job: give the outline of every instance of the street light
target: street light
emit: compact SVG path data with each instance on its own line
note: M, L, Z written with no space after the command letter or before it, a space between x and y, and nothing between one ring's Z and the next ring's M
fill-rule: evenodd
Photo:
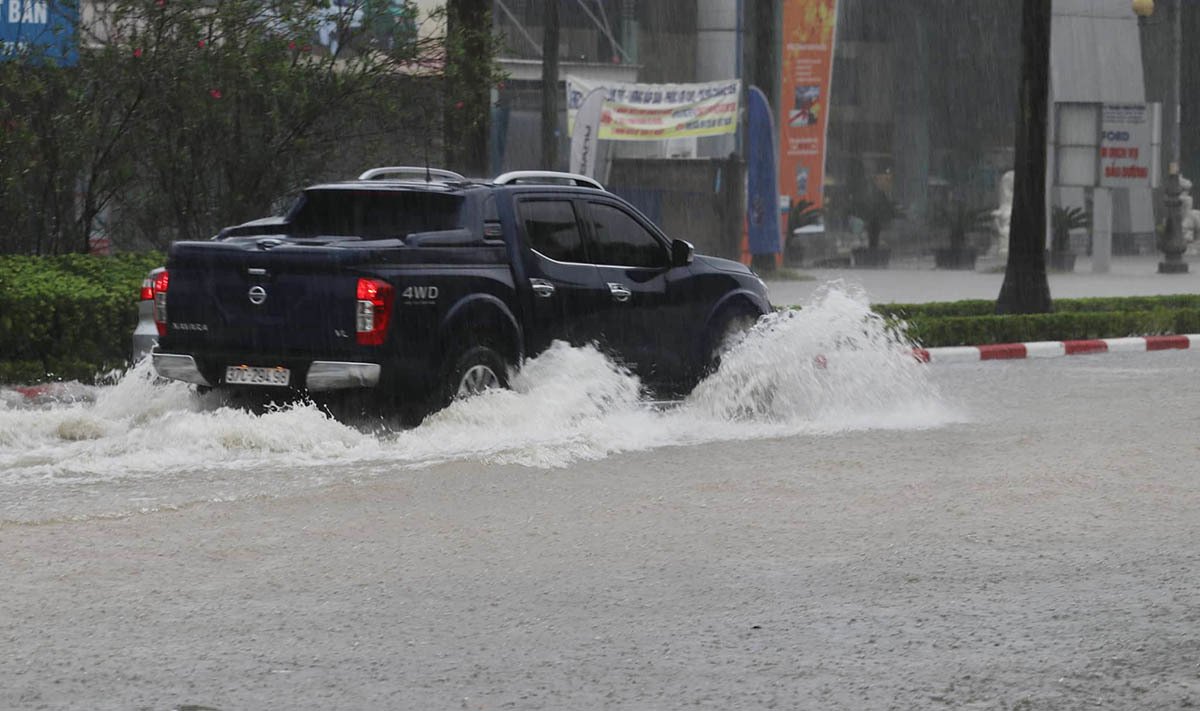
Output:
M1180 105L1181 101L1180 74L1182 35L1182 0L1175 0L1171 22L1172 39L1171 80L1165 110L1169 112L1168 123L1171 139L1171 153L1164 193L1164 206L1165 218L1164 233L1159 237L1158 248L1164 253L1165 259L1158 264L1158 273L1188 273L1188 264L1182 259L1186 248L1182 232L1182 195L1183 191L1180 173ZM1140 22L1154 13L1155 0L1132 0L1132 7Z

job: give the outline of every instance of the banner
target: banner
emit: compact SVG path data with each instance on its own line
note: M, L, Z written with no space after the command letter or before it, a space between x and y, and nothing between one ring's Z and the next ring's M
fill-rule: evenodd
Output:
M642 84L589 81L568 74L566 83L568 126L573 128L576 114L586 98L594 89L604 89L605 95L599 138L603 140L663 140L686 137L713 136L736 132L741 90L740 80L690 84Z
M837 12L837 0L783 0L783 43L780 103L779 186L790 208L802 199L820 208L823 204L824 168Z
M760 89L752 86L748 91L747 108L747 223L749 252L753 255L777 254L781 252L780 228L776 174L776 153L774 124L768 100Z
M605 102L605 90L596 89L588 94L575 116L571 133L571 144L569 168L571 172L595 178L597 174L596 167L598 156L598 134L600 130L603 106Z

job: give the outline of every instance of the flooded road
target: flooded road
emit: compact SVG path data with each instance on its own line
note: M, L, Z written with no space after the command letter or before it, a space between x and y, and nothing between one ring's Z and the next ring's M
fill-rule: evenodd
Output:
M909 345L869 312L863 294L826 289L802 311L772 317L728 354L720 372L703 382L688 399L665 408L642 392L639 381L592 349L558 345L527 364L513 379L513 389L455 404L410 430L386 419L337 421L312 404L292 405L258 415L225 406L217 395L200 396L186 384L155 382L147 363L139 366L112 385L94 388L76 385L34 394L0 390L0 521L29 522L144 512L194 503L286 494L337 482L386 476L443 461L561 467L622 452L652 450L663 446L866 429L936 427L959 417L940 397L925 368L913 361Z
M665 409L640 399L636 382L590 349L557 348L529 365L512 391L461 403L414 429L334 421L307 405L251 416L135 373L113 386L32 398L10 391L0 412L0 552L7 568L0 584L0 708L574 708L1164 708L1200 702L1200 592L1195 584L1200 510L1196 353L1123 354L932 367L917 365L852 295L834 292L750 337L689 400Z

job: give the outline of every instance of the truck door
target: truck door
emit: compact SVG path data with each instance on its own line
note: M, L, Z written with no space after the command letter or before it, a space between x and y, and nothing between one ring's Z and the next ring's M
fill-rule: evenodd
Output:
M600 310L610 297L606 286L602 283L596 266L589 261L576 205L569 197L527 197L518 200L517 211L524 247L521 251L529 284L525 290L526 312L531 315L532 325L527 330L527 351L532 355L540 352L555 340L563 340L577 346L599 340L600 334L599 322Z
M681 373L689 359L694 326L702 321L691 311L695 300L688 295L690 266L672 267L669 246L632 212L616 201L590 199L586 202L589 256L596 265L608 298L600 319L603 337L626 363L636 368L640 376L651 381L673 380Z

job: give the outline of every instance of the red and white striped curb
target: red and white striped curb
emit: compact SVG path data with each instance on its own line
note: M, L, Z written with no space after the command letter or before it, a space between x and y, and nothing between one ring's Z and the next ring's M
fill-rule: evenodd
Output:
M992 345L914 349L914 353L918 360L929 363L958 362L968 362L988 360L1037 358L1052 358L1064 356L1113 352L1140 352L1200 348L1200 334L1136 337L1104 339L997 344Z

